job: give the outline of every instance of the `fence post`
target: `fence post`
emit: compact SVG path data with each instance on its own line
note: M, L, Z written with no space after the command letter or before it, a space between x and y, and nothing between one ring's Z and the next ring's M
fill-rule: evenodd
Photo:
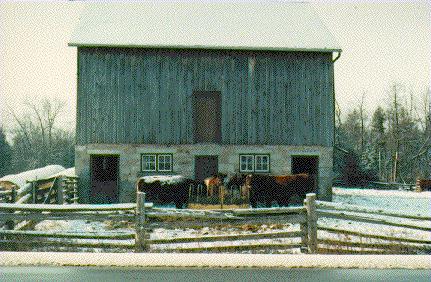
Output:
M37 199L36 192L36 186L34 181L31 182L32 188L32 203L35 204Z
M135 252L141 252L146 250L145 231L145 193L143 192L137 191L137 196L135 217L135 227L136 231L135 240Z
M305 205L307 213L307 237L308 251L311 253L316 253L317 251L317 223L316 202L315 204L316 198L316 194L314 193L310 193L306 195Z
M15 203L17 199L17 195L16 186L14 186L12 187L11 196L11 201L9 202L14 203Z
M63 177L61 177L58 182L56 187L57 197L57 204L64 204L64 196L65 182L65 178Z
M304 208L306 209L305 214L307 215L307 219L306 222L302 223L300 223L300 231L302 232L301 239L301 245L302 245L301 249L301 253L308 253L308 228L307 224L308 220L307 205L307 199L304 199Z

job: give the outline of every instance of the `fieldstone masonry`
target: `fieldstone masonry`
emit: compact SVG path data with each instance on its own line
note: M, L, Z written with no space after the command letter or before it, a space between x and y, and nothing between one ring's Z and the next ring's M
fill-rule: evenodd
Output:
M134 202L136 196L135 187L138 177L150 174L141 172L141 154L148 153L173 153L173 170L170 174L180 174L190 178L194 178L194 164L195 156L204 155L217 155L219 164L219 172L231 175L239 172L239 154L255 153L270 154L270 174L279 175L291 173L291 162L292 156L319 156L319 185L317 193L319 199L329 201L333 198L331 190L332 182L332 167L333 147L311 146L260 145L231 145L209 144L165 145L121 144L90 144L83 146L76 146L75 151L75 162L76 172L79 178L79 192L80 202L85 203L89 201L90 181L90 155L118 155L120 160L119 171L119 196L120 202Z

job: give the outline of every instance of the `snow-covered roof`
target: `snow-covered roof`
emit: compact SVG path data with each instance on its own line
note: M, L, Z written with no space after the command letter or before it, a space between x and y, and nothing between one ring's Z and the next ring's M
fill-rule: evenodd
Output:
M321 21L311 6L307 3L284 3L280 2L260 3L219 3L215 2L167 3L143 2L117 3L88 3L68 44L72 46L146 47L153 48L192 48L215 49L264 50L305 51L321 51L326 52L341 51L339 44L334 37Z
M13 175L7 175L1 178L0 179L0 186L5 186L7 187L11 185L15 185L19 188L25 185L27 181L30 181L38 179L45 179L61 171L65 170L65 168L59 165L47 165L49 166L28 171Z
M75 167L71 167L73 168L70 168L63 170L48 177L46 178L62 177L60 176L71 177L77 177L76 173L75 172Z
M139 182L143 181L145 183L153 183L157 181L158 181L163 184L174 184L179 183L185 179L182 175L153 175L151 176L145 176L140 178L139 181Z

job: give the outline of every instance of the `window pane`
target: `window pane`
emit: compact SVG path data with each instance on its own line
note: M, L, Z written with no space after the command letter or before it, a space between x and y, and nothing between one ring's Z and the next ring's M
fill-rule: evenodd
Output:
M158 158L158 170L161 171L171 171L172 169L172 156L170 155L159 155Z
M241 155L240 158L240 171L246 171L250 172L253 171L254 162L253 157L254 156L248 155Z
M247 169L251 171L253 170L253 157L251 156L250 155L247 159Z
M256 155L256 171L266 172L269 171L269 156L267 155Z
M155 171L156 169L156 159L155 155L142 155L142 170L145 171Z

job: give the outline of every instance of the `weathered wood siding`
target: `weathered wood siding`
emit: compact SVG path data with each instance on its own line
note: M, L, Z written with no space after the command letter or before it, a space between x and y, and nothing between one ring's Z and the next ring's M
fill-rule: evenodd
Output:
M126 49L94 48L78 48L78 59L77 143L80 145L92 143L111 143L184 144L193 143L192 91L220 91L222 108L222 144L268 144L333 146L334 101L333 96L333 65L330 53L304 52L260 52L181 50L153 50L133 48Z

